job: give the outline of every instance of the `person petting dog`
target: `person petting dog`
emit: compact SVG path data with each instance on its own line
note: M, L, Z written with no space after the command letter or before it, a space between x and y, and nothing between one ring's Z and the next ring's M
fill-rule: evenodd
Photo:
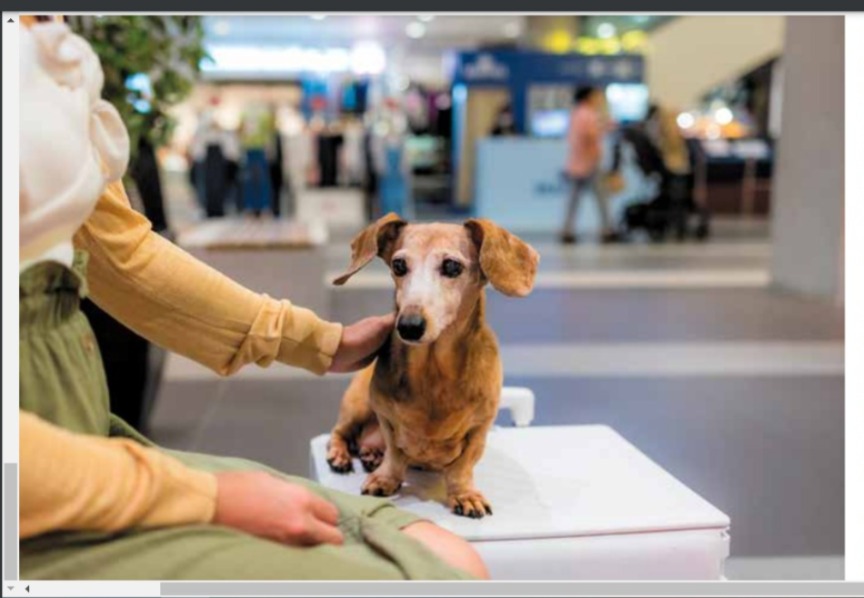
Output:
M366 366L394 328L393 316L372 317L347 327L322 320L309 310L249 291L152 232L149 221L131 208L120 179L128 162L129 138L117 111L100 97L103 79L100 62L88 44L59 21L22 17L21 41L19 346L20 350L20 574L22 579L467 579L488 577L483 561L467 542L435 525L394 507L387 499L342 494L245 460L162 450L110 412L107 387L98 347L78 302L88 292L101 308L149 340L229 376L251 362L265 367L276 361L315 372L352 371Z

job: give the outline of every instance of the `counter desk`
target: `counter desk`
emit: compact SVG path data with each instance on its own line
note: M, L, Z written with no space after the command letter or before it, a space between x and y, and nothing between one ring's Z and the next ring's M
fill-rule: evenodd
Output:
M522 137L497 137L478 140L475 177L474 206L473 213L478 217L491 219L500 225L517 233L557 233L561 230L569 196L569 185L563 175L568 149L566 140ZM622 172L626 186L625 191L607 198L612 222L619 222L623 209L632 202L650 197L650 191L645 180L634 167L626 149L622 158ZM583 197L577 216L577 233L591 235L599 233L600 219L595 202ZM611 141L603 155L611 156Z

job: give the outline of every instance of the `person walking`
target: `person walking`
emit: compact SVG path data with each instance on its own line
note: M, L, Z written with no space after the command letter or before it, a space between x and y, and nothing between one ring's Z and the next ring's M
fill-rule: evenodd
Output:
M619 237L612 228L605 196L599 181L603 139L606 128L602 114L605 98L601 89L592 87L579 87L574 94L574 102L567 135L568 147L568 154L565 174L570 184L570 197L560 238L563 244L572 244L576 242L575 222L580 200L586 193L595 198L601 222L601 240L605 243L617 241Z

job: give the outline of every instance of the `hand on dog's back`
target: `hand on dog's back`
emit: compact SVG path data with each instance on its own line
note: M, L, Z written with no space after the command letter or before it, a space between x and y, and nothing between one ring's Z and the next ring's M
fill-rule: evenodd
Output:
M374 361L376 354L392 332L395 322L395 313L389 315L368 317L344 328L341 340L329 370L331 372L350 372L362 369Z

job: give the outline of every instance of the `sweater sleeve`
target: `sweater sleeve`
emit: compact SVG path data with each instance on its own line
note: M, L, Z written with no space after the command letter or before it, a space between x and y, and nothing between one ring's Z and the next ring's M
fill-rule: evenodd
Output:
M222 375L230 375L250 362L266 367L275 360L322 374L327 371L341 339L342 325L323 321L311 311L246 289L155 233L144 216L132 209L121 182L110 184L92 214L75 236L75 245L89 253L88 283L93 301L128 327L152 342L197 361Z
M72 433L49 423L30 413L19 411L20 515L19 533L22 539L50 531L113 531L136 527L152 527L209 522L213 519L217 489L215 475L189 468L170 456L127 439L98 437Z

